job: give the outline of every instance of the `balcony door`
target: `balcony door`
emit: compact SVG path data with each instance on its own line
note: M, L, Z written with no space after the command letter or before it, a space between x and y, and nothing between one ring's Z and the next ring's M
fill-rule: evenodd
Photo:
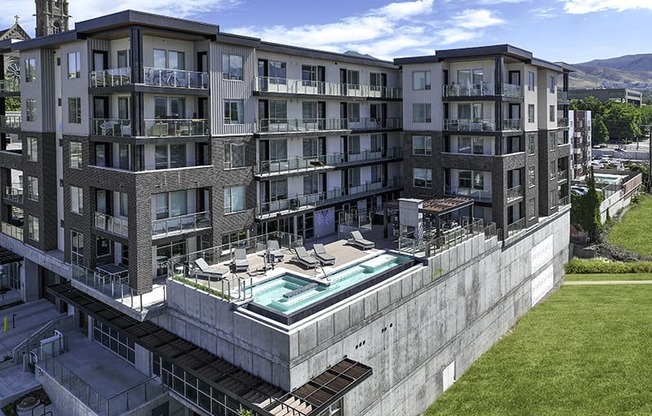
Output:
M98 71L108 69L108 52L104 51L95 51L94 49L93 54L93 71Z

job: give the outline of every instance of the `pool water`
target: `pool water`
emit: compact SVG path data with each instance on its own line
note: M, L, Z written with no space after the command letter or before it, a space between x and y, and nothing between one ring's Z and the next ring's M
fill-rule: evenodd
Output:
M257 285L252 288L253 298L253 303L266 307L283 314L289 314L335 294L368 279L393 268L410 260L408 257L386 253L326 277L332 283L328 285L320 285L290 274L286 274L272 280Z

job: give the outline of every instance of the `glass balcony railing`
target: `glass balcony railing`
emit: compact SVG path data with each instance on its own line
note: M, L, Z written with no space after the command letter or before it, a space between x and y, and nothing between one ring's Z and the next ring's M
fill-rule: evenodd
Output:
M0 115L0 128L17 130L21 128L22 122L22 117L19 115Z
M557 120L557 125L559 128L568 127L569 125L569 119L566 117L559 117Z
M131 120L127 119L111 119L95 118L91 120L91 131L93 135L108 136L129 137L132 135L131 124Z
M13 225L5 222L1 222L0 225L0 229L2 233L22 242L23 240L23 228L18 226Z
M521 185L518 185L508 189L506 194L507 200L514 200L523 197L523 189Z
M444 130L455 131L469 131L473 132L484 131L495 131L495 124L494 120L490 119L444 119Z
M175 235L190 232L211 227L211 218L209 210L203 212L193 213L179 216L161 219L152 221L152 236L156 238L165 237L171 235Z
M90 72L90 87L106 87L128 85L132 84L131 77L131 68L127 67L117 68L93 71Z
M325 119L287 119L272 118L268 119L261 119L256 122L256 133L281 133L304 132L335 130L346 130L346 119L341 118Z
M443 86L443 93L444 97L471 97L494 96L502 95L508 97L522 97L522 89L520 85L504 83L502 84L488 83L482 82L484 83L461 85L452 84ZM498 91L498 86L502 86L502 91Z
M567 91L563 91L559 90L557 92L557 100L560 101L567 101L569 100Z
M254 91L261 92L314 95L337 96L349 96L365 98L377 98L400 99L402 96L401 89L397 87L377 86L373 85L347 84L319 81L293 79L269 77L255 77L254 84Z
M517 131L522 130L521 121L521 119L506 119L504 120L503 121L503 131Z
M144 67L144 85L164 87L182 88L203 89L208 89L209 82L209 77L207 72L202 72L182 70L160 68Z
M524 229L525 229L526 225L526 220L525 218L521 218L507 225L507 235L508 237L519 232Z
M5 199L6 199L12 202L22 204L23 202L23 189L19 188L16 188L7 186L6 188L5 186Z
M398 129L402 128L402 118L397 117L393 118L372 118L350 119L346 121L347 128L353 130L385 130Z
M446 186L445 191L447 195L468 197L476 200L485 201L491 201L492 197L492 193L491 190L483 190L468 188L460 187L456 187Z
M127 218L116 217L106 214L98 212L94 212L94 228L105 231L109 233L123 237L128 238L128 222Z
M2 79L4 80L0 80L0 93L13 93L20 92L20 80L16 79Z
M568 171L566 170L559 170L557 173L557 177L558 181L564 181L568 179Z
M179 137L200 136L209 135L209 119L145 119L145 137Z
M503 84L502 85L502 95L506 97L511 97L518 98L523 96L523 91L521 86L520 85L505 83Z

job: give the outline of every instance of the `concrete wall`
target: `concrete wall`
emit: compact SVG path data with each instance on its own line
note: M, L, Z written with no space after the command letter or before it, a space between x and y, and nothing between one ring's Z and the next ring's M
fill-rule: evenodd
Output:
M97 414L72 394L59 383L44 371L37 364L35 376L37 380L41 383L43 388L46 392L54 405L65 415L84 416L94 416Z

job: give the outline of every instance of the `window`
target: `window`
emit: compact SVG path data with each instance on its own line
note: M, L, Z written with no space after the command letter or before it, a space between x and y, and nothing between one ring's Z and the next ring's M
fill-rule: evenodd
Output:
M555 161L549 161L549 177L551 180L556 179L557 179L557 162Z
M360 120L360 103L355 102L357 103L348 103L347 105L348 121L355 122L359 122Z
M224 143L224 168L229 169L240 168L245 167L245 147L244 143Z
M413 90L431 90L431 76L430 71L413 71L412 76L413 74Z
M71 231L71 244L70 248L71 256L71 264L83 265L84 246L83 235L82 233L72 230Z
M417 188L428 188L428 189L432 188L432 170L423 168L413 168L413 186Z
M317 118L317 110L318 102L302 102L302 115L304 123L315 123Z
M27 179L27 198L33 201L38 201L39 199L39 190L38 177L28 176Z
M527 79L528 91L534 91L535 87L535 73L531 71L528 71L527 75Z
M302 143L303 155L304 159L315 159L319 157L319 140L316 138L304 138Z
M183 52L170 50L168 53L168 64L167 68L172 69L181 70L185 70L185 53Z
M282 161L287 160L287 139L279 139L275 140L269 140L269 153L271 161Z
M222 54L222 65L223 79L236 80L243 80L243 57L238 55L226 54Z
M31 162L37 162L38 160L38 142L37 138L33 137L27 137L27 160Z
M285 200L288 196L288 192L287 179L276 179L270 181L270 201Z
M464 70L458 70L458 83L463 86L472 85L478 85L482 84L483 80L483 69L466 69Z
M96 239L96 256L98 257L107 256L112 254L112 245L110 242L110 240L104 237L97 236Z
M80 78L80 52L76 51L77 52L72 52L67 54L68 62L68 79Z
M128 194L126 193L121 192L120 194L119 192L119 215L124 217L128 216Z
M528 174L527 179L528 187L531 188L535 186L536 186L536 179L535 168L534 166L530 166L529 168L528 166Z
M83 189L75 186L70 186L71 198L71 212L78 214L83 214Z
M302 65L302 82L303 86L316 86L317 76L317 67L309 65Z
M553 190L549 192L550 208L554 208L557 207L557 201L558 195L556 190Z
M373 153L378 153L383 151L383 135L381 134L371 134L370 139L370 152Z
M287 101L277 100L269 100L269 119L270 123L288 123L287 116Z
M355 70L347 70L347 87L353 89L359 89L360 79L359 71Z
M24 71L25 75L25 82L32 82L36 80L36 60L35 58L31 58L24 61L25 67Z
M224 212L225 214L243 211L245 208L245 186L235 186L233 187L224 187Z
M527 136L527 151L529 155L535 154L536 148L536 134L534 133L528 133Z
M555 120L555 107L554 105L550 105L549 108L549 120L550 122L554 122Z
M117 53L117 67L119 68L123 68L130 67L130 50L118 50Z
M303 176L303 195L310 195L319 193L319 174L313 174L311 175L307 175Z
M535 121L535 105L533 104L529 104L528 107L528 122L530 123L534 123Z
M187 166L186 159L186 144L172 144L168 145L155 145L155 169L167 169L183 167Z
M483 118L483 107L482 103L474 103L470 104L458 104L458 118L462 120L471 120L474 122L480 122Z
M536 203L535 205L536 199L532 198L528 200L527 206L527 210L528 218L531 219L535 218L536 214Z
M556 85L556 77L554 76L549 76L549 92L551 93L555 93Z
M130 116L129 115L129 97L118 97L118 118L121 120L129 120Z
M383 86L383 75L384 74L371 72L370 75L370 90L373 91L381 91L381 87Z
M459 188L473 189L482 190L484 189L484 172L480 171L460 171L458 177L459 184Z
M36 100L34 99L26 99L26 121L36 121Z
M412 108L413 116L412 114L413 122L418 123L431 122L431 103L413 103Z
M82 142L70 142L70 167L76 169L81 169L82 165Z
M476 137L472 138L472 144L473 154L483 154L484 152L484 138L480 137Z
M28 238L34 241L39 241L39 218L31 215L28 215L27 219L28 227Z
M243 100L224 100L224 124L243 124L243 107L244 103Z
M557 145L556 142L556 132L553 131L548 133L548 140L549 150L551 151L555 150Z
M81 98L68 98L68 123L81 124Z
M359 168L351 168L353 169L349 169L349 185L351 188L355 187L359 187L361 183L361 169Z

